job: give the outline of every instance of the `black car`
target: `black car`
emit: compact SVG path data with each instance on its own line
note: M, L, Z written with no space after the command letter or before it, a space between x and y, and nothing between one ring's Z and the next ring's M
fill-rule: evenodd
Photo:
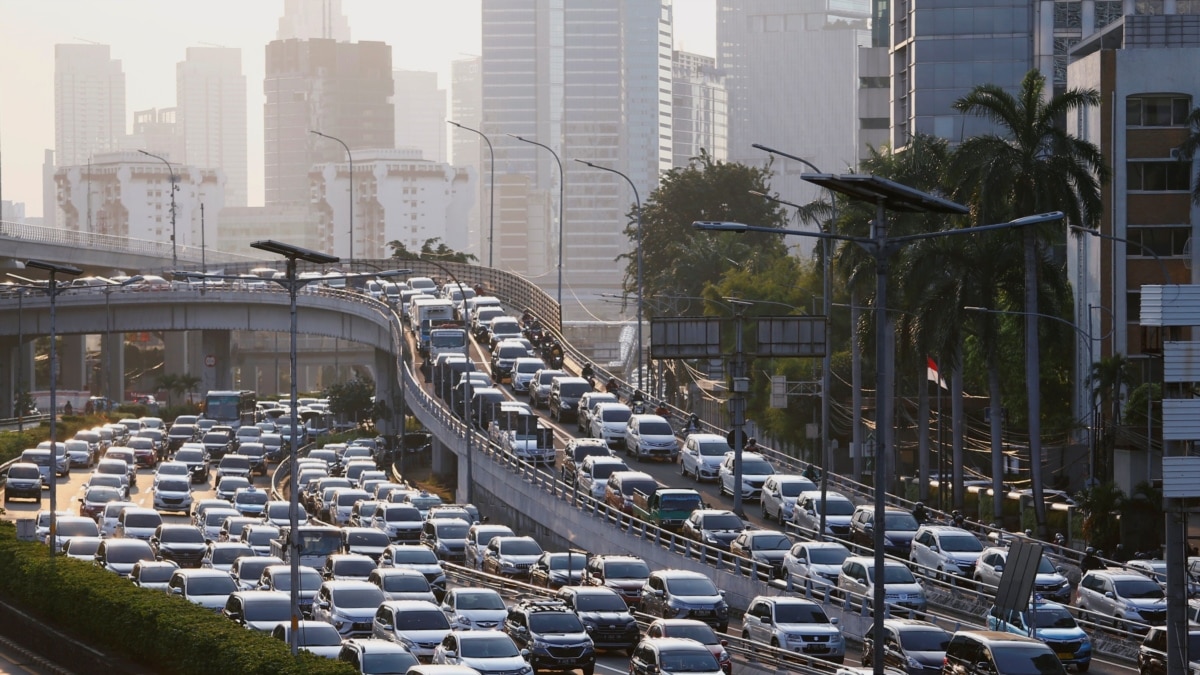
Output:
M1165 675L1166 671L1167 628L1163 626L1150 628L1139 649L1137 660L1140 675ZM1200 628L1192 628L1188 634L1187 652L1192 658L1192 667L1188 672L1195 672L1195 663L1200 660Z
M916 620L895 618L884 620L884 665L905 672L909 675L938 675L941 671L946 649L951 636L947 631L931 623ZM873 638L869 631L863 638L862 662L864 667L870 667L873 659Z
M185 443L195 441L199 434L198 428L194 425L190 424L175 424L171 426L167 436L169 447L171 451L177 450Z
M886 554L903 558L908 557L914 536L920 525L910 511L896 507L887 507L885 513L885 529L884 546ZM874 547L874 505L859 505L850 520L850 534L853 542L869 548Z
M193 448L183 448L177 451L174 457L175 461L183 462L188 466L190 479L194 483L207 482L209 475L209 469L207 451L198 447Z
M680 531L682 536L693 540L725 551L729 551L731 542L747 527L743 520L731 511L711 509L696 509L684 523Z
M233 441L229 434L219 431L210 431L205 433L201 441L210 458L214 460L218 460L224 457L227 453L232 451Z
M560 601L534 601L526 600L511 607L503 624L503 630L521 650L528 650L528 661L534 672L549 671L570 672L581 668L586 675L594 672L596 658L595 647L586 627L576 614Z
M630 655L641 637L636 621L624 599L616 590L602 586L568 586L559 590L557 597L580 618L586 627L597 649L623 649Z
M173 561L181 567L188 568L199 568L207 548L207 544L203 534L196 526L185 524L161 524L150 539L150 545L157 559Z
M729 607L724 598L724 591L719 590L709 576L689 570L672 569L655 571L651 574L642 591L641 612L654 617L696 619L708 624L720 633L728 630L729 616Z

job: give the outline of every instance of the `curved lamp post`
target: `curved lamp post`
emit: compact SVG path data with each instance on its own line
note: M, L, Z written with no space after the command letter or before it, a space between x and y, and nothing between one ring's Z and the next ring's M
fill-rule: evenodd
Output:
M636 337L637 344L636 365L636 388L641 389L643 385L642 361L643 357L643 337L642 333L643 313L643 253L642 238L643 234L642 219L642 208L639 194L633 181L625 174L615 169L576 158L575 161L595 169L606 171L617 175L624 179L629 185L634 194L636 205L636 225L638 238L637 251L637 314Z
M489 138L480 130L465 126L457 122L449 120L446 122L457 128L478 134L486 143L489 150L490 164L489 213L488 256L488 267L494 267L494 195L495 161L494 150Z
M353 266L354 211L355 202L354 199L354 170L353 159L351 151L347 144L339 138L326 134L316 130L310 130L310 133L336 142L342 145L346 152L348 157L349 167L349 199L350 203L349 220L349 246L348 265Z
M177 182L178 178L173 169L169 161L158 155L139 148L138 152L163 162L167 166L169 174L169 181L171 185L171 204L170 209L172 232L171 238L172 252L172 263L173 267L178 267L177 248L176 207L175 193L178 189Z
M565 182L563 168L558 154L551 148L545 144L511 133L507 135L519 141L527 143L543 148L551 153L558 167L559 175L558 242L557 269L557 298L559 317L559 329L561 332L563 315L562 304L563 262L563 245L564 229L563 220L564 198L564 188Z

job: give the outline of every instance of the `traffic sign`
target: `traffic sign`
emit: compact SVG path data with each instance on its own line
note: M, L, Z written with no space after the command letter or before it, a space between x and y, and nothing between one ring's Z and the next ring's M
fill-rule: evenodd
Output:
M216 358L214 354L209 354L205 356L204 363L206 367L214 367L216 364Z

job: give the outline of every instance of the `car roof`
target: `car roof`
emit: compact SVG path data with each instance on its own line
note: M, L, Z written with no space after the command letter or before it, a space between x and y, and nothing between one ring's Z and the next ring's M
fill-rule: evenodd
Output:
M707 647L694 640L682 638L661 637L663 638L643 638L642 643L652 647L660 651L666 650L673 651L702 651L707 654L709 652Z
M696 571L680 569L667 569L665 570L659 570L652 572L652 574L661 577L684 578L698 578L711 579L708 575Z

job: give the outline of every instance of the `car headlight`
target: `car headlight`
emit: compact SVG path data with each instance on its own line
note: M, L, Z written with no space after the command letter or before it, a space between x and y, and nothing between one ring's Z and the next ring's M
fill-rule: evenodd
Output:
M887 536L885 535L883 539L884 545L885 547L889 547L894 546L893 540L892 540Z
M411 638L401 636L398 641L404 646L411 650L416 649L417 645Z
M719 543L716 537L709 533L708 532L703 533L703 538L704 542L710 544L715 544Z
M906 663L908 668L912 669L917 670L923 669L924 665L920 662L910 656L911 657L907 657Z
M531 644L531 648L538 650L549 650L549 644L541 639L534 639Z
M469 627L473 625L472 621L469 617L461 615L456 618L456 622L464 626Z
M1132 604L1126 603L1125 608L1126 611L1140 617L1140 608Z

